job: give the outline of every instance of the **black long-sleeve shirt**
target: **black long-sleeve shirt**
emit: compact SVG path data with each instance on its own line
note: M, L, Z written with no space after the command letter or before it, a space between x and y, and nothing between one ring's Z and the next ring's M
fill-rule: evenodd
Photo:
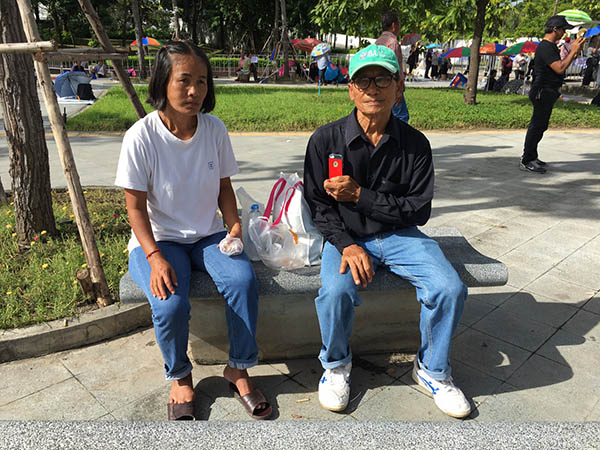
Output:
M304 187L305 197L310 207L315 224L325 238L341 252L346 247L355 243L356 239L374 234L426 223L430 216L434 185L434 173L431 148L428 140L422 133L392 116L377 146L372 145L357 122L355 109L351 114L335 122L320 127L310 138L306 152L304 170ZM343 174L351 177L362 187L358 202L338 202L324 191L323 183L328 177L328 159L331 152L343 155Z

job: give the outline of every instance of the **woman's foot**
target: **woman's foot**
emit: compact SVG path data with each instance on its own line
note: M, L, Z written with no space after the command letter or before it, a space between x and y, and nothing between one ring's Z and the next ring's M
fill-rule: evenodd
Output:
M179 404L191 402L193 401L195 396L193 389L192 373L182 379L173 381L171 390L170 395L170 403Z
M252 388L247 371L246 369L242 370L236 369L229 366L226 366L223 373L224 378L228 381L234 384L237 388L239 392L240 396L244 396L248 394L252 391Z

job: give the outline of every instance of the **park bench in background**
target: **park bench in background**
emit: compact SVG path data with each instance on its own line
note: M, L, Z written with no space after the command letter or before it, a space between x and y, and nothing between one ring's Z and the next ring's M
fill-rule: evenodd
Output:
M257 336L260 360L269 360L316 356L321 346L320 332L313 300L320 286L319 267L308 267L289 272L271 270L259 262L254 265L259 284L259 314ZM368 289L360 291L363 303L356 311L351 343L354 354L400 351L416 351L420 341L418 325L420 307L416 299L415 289L406 281L380 267ZM223 300L207 273L194 271L192 275L191 292L190 348L193 359L201 363L219 363L228 361L228 341ZM456 228L423 228L424 232L437 241L465 284L471 287L504 285L508 279L508 270L504 264L481 254L472 247ZM145 295L126 272L120 283L120 298L123 303L147 302Z

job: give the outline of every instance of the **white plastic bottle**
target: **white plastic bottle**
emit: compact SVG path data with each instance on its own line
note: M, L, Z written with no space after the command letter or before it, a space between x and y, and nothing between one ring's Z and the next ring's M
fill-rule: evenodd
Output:
M250 207L248 214L248 226L243 231L244 245L246 254L250 260L256 261L260 260L258 253L255 246L250 237L249 232L249 228L253 222L257 219L262 216L257 203L253 203Z

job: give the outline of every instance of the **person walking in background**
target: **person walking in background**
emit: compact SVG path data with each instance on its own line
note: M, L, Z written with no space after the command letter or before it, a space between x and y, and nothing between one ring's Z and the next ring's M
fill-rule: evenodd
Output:
M221 248L234 238L242 239L242 230L230 177L239 172L227 130L221 120L210 114L215 105L214 83L208 57L195 45L182 41L171 41L159 49L149 88L148 101L156 110L136 122L124 136L114 184L123 188L132 234L129 243L129 269L133 280L145 293L151 307L156 340L163 356L166 380L171 381L168 420L193 420L195 394L192 379L192 364L187 355L190 313L189 293L192 267L207 272L213 280L219 293L225 297L224 305L230 345L228 362L223 373L233 393L253 418L264 419L271 414L272 408L263 395L250 382L247 370L257 364L258 350L255 338L258 312L258 286L252 264L243 252L234 256L225 255Z
M570 37L565 37L565 42L561 45L560 50L560 59L562 60L566 59L568 55L570 52L572 46Z
M315 60L317 64L317 67L319 71L319 84L324 85L326 84L325 79L325 75L329 61L329 53L325 53L323 54L315 57Z
M418 43L416 43L411 46L411 49L409 55L407 59L407 64L409 65L409 69L408 74L412 76L412 73L417 66L418 64L418 58L420 51L418 45Z
M514 59L513 64L515 75L515 79L524 79L525 75L525 71L527 66L527 60L525 56L521 54L517 54Z
M425 56L425 66L426 66L425 70L425 74L424 78L429 79L429 72L431 67L432 59L432 49L427 49Z
M399 73L403 86L402 95L400 101L393 106L392 112L396 117L406 123L409 121L409 112L406 103L404 93L404 77L402 57L401 47L397 39L398 34L400 31L400 24L397 14L387 11L382 14L381 22L383 32L376 41L375 44L390 48L396 56L399 68L400 68Z
M512 68L513 64L511 58L506 55L502 57L501 64L501 77L503 77L507 82L512 71Z
M437 80L439 75L439 57L440 53L436 50L434 50L432 54L431 65L431 79L433 80Z
M535 78L529 93L529 97L533 105L533 112L525 138L523 154L519 166L520 170L542 174L546 172L546 163L538 158L538 146L549 123L553 107L560 94L559 89L564 81L564 74L579 52L584 42L583 38L576 39L572 44L571 51L564 60L560 60L560 53L556 44L564 35L566 31L572 27L563 16L557 15L549 18L545 25L545 36L538 46L535 53Z

